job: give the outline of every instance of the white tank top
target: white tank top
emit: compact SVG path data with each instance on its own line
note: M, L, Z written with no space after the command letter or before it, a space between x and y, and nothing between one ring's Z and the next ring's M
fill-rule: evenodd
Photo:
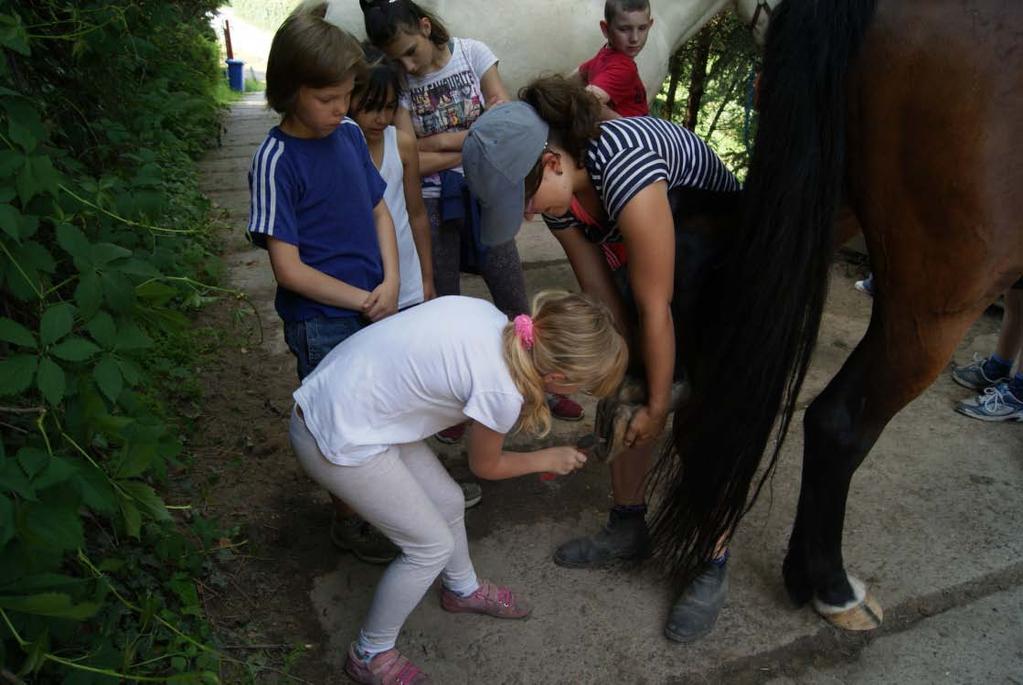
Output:
M424 298L420 261L412 234L405 199L403 177L404 170L397 142L397 130L393 125L384 129L384 151L379 172L387 185L384 198L394 223L398 249L400 284L398 307L402 309L422 302Z

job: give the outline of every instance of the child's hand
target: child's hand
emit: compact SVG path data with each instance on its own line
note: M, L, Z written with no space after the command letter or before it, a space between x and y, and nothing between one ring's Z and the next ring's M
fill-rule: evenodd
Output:
M397 312L398 280L385 280L371 292L363 305L363 315L371 321L376 322Z
M587 460L586 454L573 447L567 446L553 447L547 449L550 465L544 470L560 475L566 475L584 466Z

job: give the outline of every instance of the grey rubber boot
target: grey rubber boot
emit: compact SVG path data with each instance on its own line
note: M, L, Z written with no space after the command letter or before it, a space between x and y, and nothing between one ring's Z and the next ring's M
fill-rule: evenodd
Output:
M672 608L663 632L667 638L677 642L688 643L699 639L710 633L714 626L727 595L728 579L727 563L721 567L709 562L703 570L682 593Z
M596 534L571 540L558 547L554 554L554 562L560 566L572 568L600 568L618 560L628 560L645 559L650 555L650 546L648 528L644 517L639 514L627 514L623 515L611 510L609 514L608 523Z

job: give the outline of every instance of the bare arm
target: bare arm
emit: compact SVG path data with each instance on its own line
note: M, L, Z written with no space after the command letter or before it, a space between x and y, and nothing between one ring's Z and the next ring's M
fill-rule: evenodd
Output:
M504 451L503 446L505 435L497 432L475 421L469 430L468 460L470 468L477 477L489 480L499 480L534 473L551 472L565 475L583 466L586 461L586 455L573 447L553 447L530 452L517 453Z
M480 87L485 99L485 106L489 109L502 103L510 101L511 98L507 91L499 74L498 66L496 63L485 71L480 81Z
M673 294L675 262L675 240L674 223L667 197L667 183L660 181L644 188L626 204L618 216L619 227L624 238L629 260L630 283L638 309L640 341L646 372L649 397L646 409L651 423L647 432L640 426L630 425L630 432L635 427L638 434L634 436L638 443L658 436L670 407L670 394L674 370L675 344L674 328L670 306Z
M384 270L384 280L371 293L364 306L366 316L372 321L377 321L396 312L400 280L396 236L392 218L384 200L382 198L374 208L373 213L377 238Z
M397 136L399 151L403 164L403 180L404 194L412 236L420 262L425 300L433 299L436 295L433 276L432 248L428 216L422 197L419 166L419 158L415 138L407 133L399 130Z
M578 227L551 231L561 244L569 261L581 289L586 293L598 299L610 309L620 332L628 339L630 332L630 325L627 319L623 300L613 280L612 274L599 246L587 240Z
M297 246L270 237L267 242L269 257L276 281L282 287L316 302L340 308L361 312L371 293L362 289L348 284L307 265L301 261Z

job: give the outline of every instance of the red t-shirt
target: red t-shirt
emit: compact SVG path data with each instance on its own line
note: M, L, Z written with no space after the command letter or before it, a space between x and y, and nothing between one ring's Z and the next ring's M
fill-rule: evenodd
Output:
M594 57L579 66L579 72L586 85L598 86L610 96L608 107L624 117L649 115L649 109L645 87L640 77L635 61L627 55L604 45Z

